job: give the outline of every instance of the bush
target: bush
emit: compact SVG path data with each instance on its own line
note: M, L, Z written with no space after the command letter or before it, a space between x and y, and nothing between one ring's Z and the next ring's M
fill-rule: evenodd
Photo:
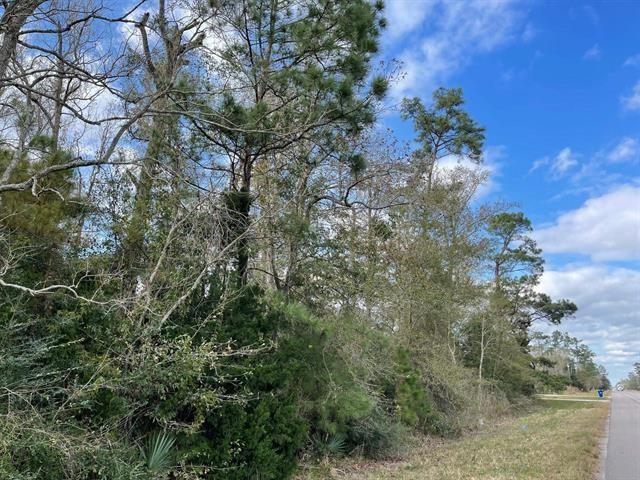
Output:
M264 479L280 479L289 477L297 466L298 453L307 442L308 426L301 412L301 399L306 395L311 395L319 386L318 370L325 333L316 326L305 311L277 300L270 303L258 288L244 290L226 309L221 324L215 333L217 337L232 339L234 345L263 348L262 352L242 358L234 357L229 359L228 368L236 373L234 379L221 386L224 395L236 401L227 402L207 415L200 434L184 437L185 459L190 463L210 466L206 478L235 480L259 478Z
M212 333L218 338L230 338L236 346L264 346L264 350L255 355L230 359L228 367L236 372L235 380L222 386L224 396L238 399L208 413L200 433L182 437L186 463L211 466L205 478L238 480L258 478L265 479L287 478L295 471L299 455L306 446L316 456L338 456L356 450L367 456L384 457L397 454L406 430L396 417L393 405L384 395L384 385L390 371L370 368L372 364L384 365L373 361L373 355L385 355L383 335L373 333L370 327L360 324L348 315L320 322L302 306L278 296L266 296L259 288L248 288L227 307L221 324ZM414 409L423 407L403 395L404 403ZM427 418L420 411L420 422ZM409 391L401 386L399 392ZM403 376L403 384L410 385Z
M401 348L398 351L396 380L394 397L400 418L404 424L417 428L424 432L429 432L434 433L438 430L441 420L437 412L420 372L411 362L408 350Z
M544 371L536 370L534 375L535 379L535 391L541 393L555 393L564 391L571 383L571 379L563 375L554 375Z
M348 432L348 442L357 446L354 450L365 456L377 459L394 458L400 455L406 444L406 438L408 434L408 429L386 412L380 409L376 409L372 414L365 418L350 425Z
M63 429L60 424L44 423L38 418L31 415L9 415L0 416L0 478L16 480L58 480L66 478L77 480L141 480L150 478L143 466L138 449L115 437L111 438L100 432L88 432L77 429Z

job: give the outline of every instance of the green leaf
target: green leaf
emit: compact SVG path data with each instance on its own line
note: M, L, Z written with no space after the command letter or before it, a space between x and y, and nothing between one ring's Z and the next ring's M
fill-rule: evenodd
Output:
M175 443L175 438L170 434L166 432L156 432L148 437L146 444L146 448L141 449L141 453L148 469L153 472L160 472L166 470L170 467L172 449Z

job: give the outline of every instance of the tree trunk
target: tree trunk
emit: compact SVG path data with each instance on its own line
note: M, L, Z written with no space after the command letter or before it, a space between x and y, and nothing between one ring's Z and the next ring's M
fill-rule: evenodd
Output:
M42 4L45 0L14 0L9 2L0 20L0 93L4 86L6 78L6 71L11 59L15 54L19 33L29 17L33 14L37 7Z
M250 225L251 193L251 163L249 159L244 160L242 182L239 193L237 191L237 199L234 203L236 208L237 231L238 235L237 239L238 243L237 252L237 264L238 286L242 287L246 285L248 281L249 247L248 233Z
M481 325L480 353L478 372L478 409L480 410L482 398L482 388L483 372L483 368L485 353L485 334L486 320L484 315L482 316Z

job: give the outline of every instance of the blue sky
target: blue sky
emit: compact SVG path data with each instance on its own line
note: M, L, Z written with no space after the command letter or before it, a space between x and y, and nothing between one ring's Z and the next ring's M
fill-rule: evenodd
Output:
M536 225L536 238L545 251L547 270L540 286L551 295L572 298L581 308L575 318L565 322L563 329L589 343L608 370L613 381L623 378L640 357L640 27L640 2L626 1L599 3L472 0L468 1L388 0L386 6L389 27L383 38L383 56L401 61L404 75L393 87L391 103L405 96L419 96L428 99L436 86L463 87L469 112L487 128L487 162L493 174L487 200L500 199L517 202ZM411 139L411 125L390 114L383 120L400 138Z

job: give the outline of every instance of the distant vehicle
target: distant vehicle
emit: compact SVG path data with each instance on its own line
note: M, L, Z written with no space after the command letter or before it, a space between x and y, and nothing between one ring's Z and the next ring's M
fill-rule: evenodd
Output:
M617 385L616 388L617 391L624 391L624 386L622 385Z

